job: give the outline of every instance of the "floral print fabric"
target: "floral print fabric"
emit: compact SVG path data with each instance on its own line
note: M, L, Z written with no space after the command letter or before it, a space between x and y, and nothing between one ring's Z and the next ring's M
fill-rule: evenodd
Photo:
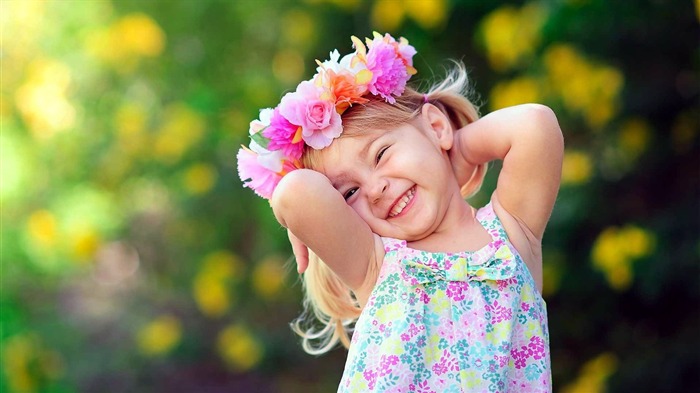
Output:
M546 306L527 267L509 240L500 221L489 204L477 212L477 218L490 234L493 241L476 252L446 253L427 252L408 248L405 241L383 238L386 253L376 285L355 327L339 392L552 392Z

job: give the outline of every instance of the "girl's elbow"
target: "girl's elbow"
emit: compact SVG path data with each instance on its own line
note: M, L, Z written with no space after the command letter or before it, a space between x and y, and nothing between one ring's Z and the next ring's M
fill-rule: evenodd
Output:
M549 107L545 105L536 103L531 103L523 105L524 109L527 111L528 115L533 122L541 126L549 126L556 125L558 128L558 121L556 115L553 110Z
M545 105L532 103L534 104L527 104L526 109L532 124L536 126L536 129L544 133L549 141L549 145L554 148L561 148L563 151L564 141L562 131L555 113L551 108Z
M292 171L283 177L275 188L271 198L270 199L270 204L274 214L278 221L285 227L287 227L286 220L289 213L295 211L294 206L297 204L296 200L300 192L303 191L303 176L299 176L298 171Z
M304 206L309 206L310 199L314 197L314 190L325 178L325 183L329 182L321 173L306 169L300 169L290 172L282 178L276 187L270 200L271 207L276 218L283 226L288 227L287 223L293 214L303 214L304 210Z

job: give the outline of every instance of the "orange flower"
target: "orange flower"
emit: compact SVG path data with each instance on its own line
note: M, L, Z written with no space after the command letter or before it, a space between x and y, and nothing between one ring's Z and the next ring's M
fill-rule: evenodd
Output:
M358 84L356 80L356 76L348 72L337 73L330 69L326 69L329 80L329 88L335 99L337 112L341 114L350 106L357 103L362 104L368 102L369 100L361 96L367 92L367 86L364 84Z

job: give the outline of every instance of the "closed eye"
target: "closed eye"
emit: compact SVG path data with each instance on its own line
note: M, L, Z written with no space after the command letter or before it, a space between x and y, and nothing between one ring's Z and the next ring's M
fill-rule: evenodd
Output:
M376 163L379 163L382 157L387 150L388 150L389 146L387 146L381 149L380 150L377 155Z

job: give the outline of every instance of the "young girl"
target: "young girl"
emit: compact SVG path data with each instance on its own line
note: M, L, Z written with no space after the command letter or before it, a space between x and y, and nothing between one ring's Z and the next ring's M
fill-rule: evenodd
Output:
M239 151L239 172L246 185L269 199L277 220L287 228L304 277L308 307L326 326L318 331L295 324L309 353L324 353L340 341L350 349L339 392L545 392L552 391L546 307L541 295L542 277L541 242L559 187L563 147L562 135L555 117L547 107L531 104L496 111L478 120L476 108L463 96L468 78L460 65L442 82L424 95L404 85L413 73L413 48L404 40L376 34L366 47L353 36L356 52L340 60L337 52L319 66L317 75L283 98L277 109L262 111L260 120L251 123L251 148ZM463 199L480 188L487 162L498 159L504 161L491 202L477 211ZM321 340L319 348L312 347L313 340ZM352 340L347 337L354 321Z

